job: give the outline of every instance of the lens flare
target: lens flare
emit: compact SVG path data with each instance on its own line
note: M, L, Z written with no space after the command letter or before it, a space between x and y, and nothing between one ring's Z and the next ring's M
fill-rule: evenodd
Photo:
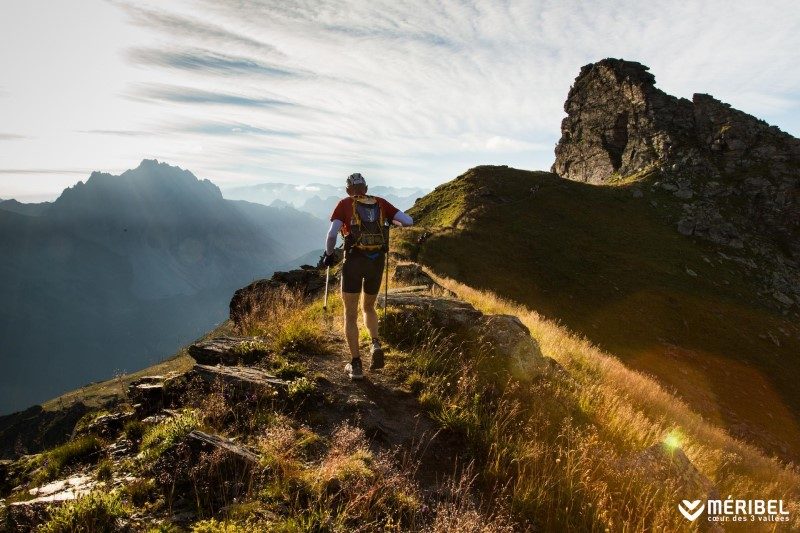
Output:
M671 449L675 449L680 447L680 440L679 435L677 431L673 430L665 437L663 441L665 445Z

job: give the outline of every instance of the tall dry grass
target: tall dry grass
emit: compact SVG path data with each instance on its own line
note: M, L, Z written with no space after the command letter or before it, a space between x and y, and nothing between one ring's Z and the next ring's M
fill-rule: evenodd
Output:
M679 448L722 498L783 499L791 514L791 524L748 523L748 530L800 530L800 474L796 466L765 456L759 449L730 437L725 431L706 420L645 375L626 368L620 361L555 323L522 306L427 271L438 283L485 313L517 315L539 343L543 354L556 360L568 373L568 380L512 384L492 406L490 419L482 421L489 447L482 475L494 481L506 500L512 502L516 518L532 517L538 527L598 531L690 530L698 525L684 520L675 507L680 500L689 497L686 471L657 472L646 451L666 441L665 449ZM477 382L446 395L445 401L454 404L473 401L482 384ZM520 405L520 401L540 402L539 407ZM514 386L533 390L514 391Z

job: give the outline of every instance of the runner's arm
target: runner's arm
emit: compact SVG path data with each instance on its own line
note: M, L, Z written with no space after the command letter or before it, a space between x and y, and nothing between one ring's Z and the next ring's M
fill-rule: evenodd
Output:
M325 251L327 255L333 254L337 239L337 235L343 224L341 220L336 219L331 221L331 224L327 235Z
M412 217L407 214L403 212L398 210L394 216L392 221L395 225L404 226L409 226L413 225L413 221Z

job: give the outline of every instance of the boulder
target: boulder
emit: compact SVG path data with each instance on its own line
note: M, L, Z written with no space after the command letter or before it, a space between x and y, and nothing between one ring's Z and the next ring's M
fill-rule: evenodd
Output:
M88 494L99 484L92 477L85 475L78 475L48 483L43 486L28 490L32 499L23 501L13 502L8 506L8 519L16 531L32 531L40 524L45 521L54 508Z
M397 292L388 294L388 305L400 311L399 322L388 330L405 329L409 331L397 334L401 341L413 340L413 336L427 326L440 330L445 335L453 335L474 345L483 350L491 350L493 354L505 362L510 372L519 379L529 379L558 368L558 364L553 360L543 355L537 341L531 337L529 329L514 315L485 315L466 302L455 298L435 296L417 292Z
M621 464L623 471L638 470L645 473L647 478L657 483L678 482L678 492L682 498L692 501L698 499L719 498L718 492L712 481L699 471L680 448L663 443L657 443L643 450L624 459Z
M166 407L176 407L181 404L186 390L189 376L185 373L171 373L165 376L155 375L142 377L130 383L127 390L128 399L133 406L137 417L142 418L158 412Z
M222 365L253 364L267 356L268 352L264 348L263 344L258 338L250 337L236 337L226 336L197 342L189 346L188 353L198 363L206 365Z
M449 297L439 297L422 294L415 292L394 292L388 294L388 305L417 315L426 317L433 328L441 328L454 332L462 330L471 325L481 317L482 313L464 301ZM379 294L378 299L379 305L383 305L384 294Z
M98 416L89 423L80 428L76 427L72 437L73 438L83 435L94 434L106 438L113 438L117 436L123 428L126 422L134 418L135 413L126 411L107 414Z
M430 287L434 285L435 283L431 277L426 273L425 273L420 265L415 263L408 263L404 264L398 264L391 279L395 282L413 286L425 285Z
M239 366L215 366L196 364L190 372L201 379L208 386L220 386L226 395L233 397L240 398L272 396L278 399L284 398L289 382L278 378L258 368Z
M259 460L259 456L250 450L242 446L238 445L227 439L197 430L194 430L187 435L187 441L192 449L200 451L221 450L236 461L248 467L252 467L258 464Z
M476 323L476 333L478 341L493 350L495 354L505 359L509 369L517 379L527 379L544 373L551 369L555 363L551 358L544 357L537 341L531 336L528 328L522 323L518 317L511 315L484 315Z

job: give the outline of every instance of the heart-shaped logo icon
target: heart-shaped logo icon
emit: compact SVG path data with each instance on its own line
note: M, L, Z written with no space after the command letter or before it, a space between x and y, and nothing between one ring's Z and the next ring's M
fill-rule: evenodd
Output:
M678 505L678 509L685 518L691 521L693 521L698 518L701 513L703 512L705 505L700 505L702 500L697 500L693 501L683 500L681 504Z

